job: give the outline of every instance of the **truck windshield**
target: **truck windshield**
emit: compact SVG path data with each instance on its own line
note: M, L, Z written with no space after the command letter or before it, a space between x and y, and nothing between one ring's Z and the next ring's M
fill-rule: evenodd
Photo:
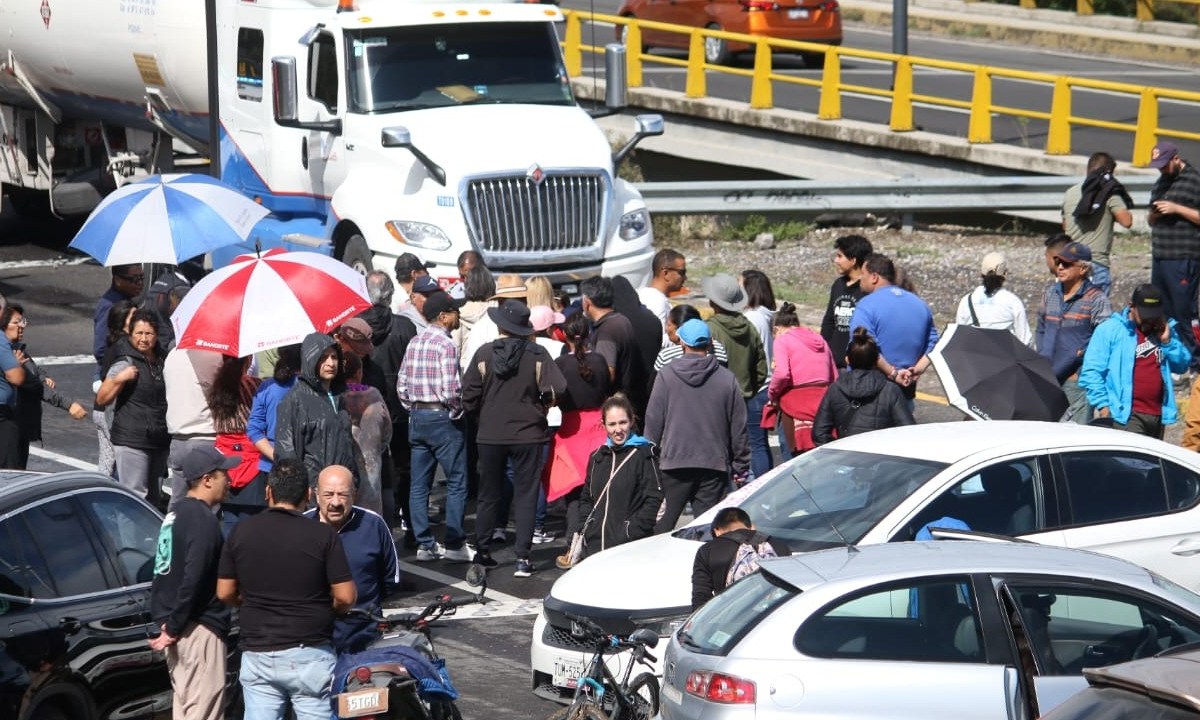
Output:
M379 113L483 103L525 103L567 105L575 104L551 23L501 22L454 24L347 31L350 110L356 113Z

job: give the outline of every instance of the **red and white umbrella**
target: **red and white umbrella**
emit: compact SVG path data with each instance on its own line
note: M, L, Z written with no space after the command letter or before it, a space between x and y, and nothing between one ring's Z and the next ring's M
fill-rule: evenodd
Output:
M364 277L353 269L330 257L318 253L272 249L258 255L243 255L199 281L183 299L171 318L179 347L208 350L239 357L265 350L301 342L311 332L329 333L344 321L371 307Z

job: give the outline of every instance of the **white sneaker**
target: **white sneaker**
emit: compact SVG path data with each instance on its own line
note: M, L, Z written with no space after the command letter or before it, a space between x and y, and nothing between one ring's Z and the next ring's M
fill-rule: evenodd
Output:
M446 551L444 547L436 543L430 548L421 547L417 550L416 561L421 562L427 562L441 559L445 555Z
M446 560L457 562L471 562L474 558L474 551L465 545L458 549L445 549L442 556Z

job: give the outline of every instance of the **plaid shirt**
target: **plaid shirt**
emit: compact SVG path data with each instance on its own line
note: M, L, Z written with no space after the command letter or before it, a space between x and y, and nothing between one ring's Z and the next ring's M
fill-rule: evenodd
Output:
M411 410L413 403L422 402L442 403L449 411L452 419L460 418L463 412L458 350L448 331L440 325L430 324L419 333L408 345L398 376L397 393L401 403L406 410Z
M1036 334L1036 342L1039 353L1051 361L1052 370L1061 384L1077 372L1082 364L1085 351L1095 328L1112 314L1110 302L1104 292L1086 278L1075 294L1068 298L1064 296L1062 284L1056 281L1046 289L1039 310Z
M1151 226L1152 238L1152 257L1159 260L1180 259L1200 259L1200 228L1177 214L1172 214L1162 217ZM1190 208L1200 208L1200 172L1187 162L1175 178L1160 177L1151 192L1151 203L1158 200L1169 200Z

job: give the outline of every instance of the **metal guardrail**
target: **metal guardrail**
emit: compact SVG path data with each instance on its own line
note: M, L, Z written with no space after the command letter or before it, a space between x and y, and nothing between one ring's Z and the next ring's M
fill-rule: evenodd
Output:
M910 214L914 212L945 211L976 211L1061 210L1064 190L1079 182L1079 178L1017 176L927 180L909 179L838 183L816 180L774 181L648 182L636 184L652 213L665 215L766 213L817 214L828 212L865 212ZM1131 195L1136 207L1146 207L1155 178L1140 176L1121 180Z
M566 22L563 38L564 57L568 73L576 78L582 74L584 52L603 54L603 47L584 44L583 22L623 28L625 35L628 87L642 87L644 64L686 68L685 98L706 98L708 71L750 78L749 104L750 109L773 109L773 88L779 83L817 88L820 93L817 117L822 120L842 120L842 96L854 94L890 99L889 129L895 132L915 131L914 108L920 104L966 111L968 143L993 143L993 115L1004 115L1021 121L1038 120L1047 122L1045 153L1049 155L1071 155L1072 128L1087 127L1131 133L1133 141L1130 156L1135 167L1147 167L1153 145L1164 137L1200 141L1200 131L1161 127L1160 107L1164 102L1200 107L1200 93L1142 85L1026 71L796 41L780 40L708 28L697 28L575 10L563 10ZM1082 116L1073 111L1072 100L1080 91L1138 99L1138 110L1134 122ZM994 80L1013 81L1051 90L1049 107L1021 107L993 102ZM924 68L971 78L969 95L946 97L920 92L914 81L914 70ZM704 55L704 38L717 38L754 47L753 69L707 64ZM821 79L774 72L773 53L813 53L825 58ZM686 59L643 52L642 29L688 36L688 50ZM878 86L842 82L842 58L885 67L890 71ZM1033 104L1042 93L1029 92L1026 99Z

